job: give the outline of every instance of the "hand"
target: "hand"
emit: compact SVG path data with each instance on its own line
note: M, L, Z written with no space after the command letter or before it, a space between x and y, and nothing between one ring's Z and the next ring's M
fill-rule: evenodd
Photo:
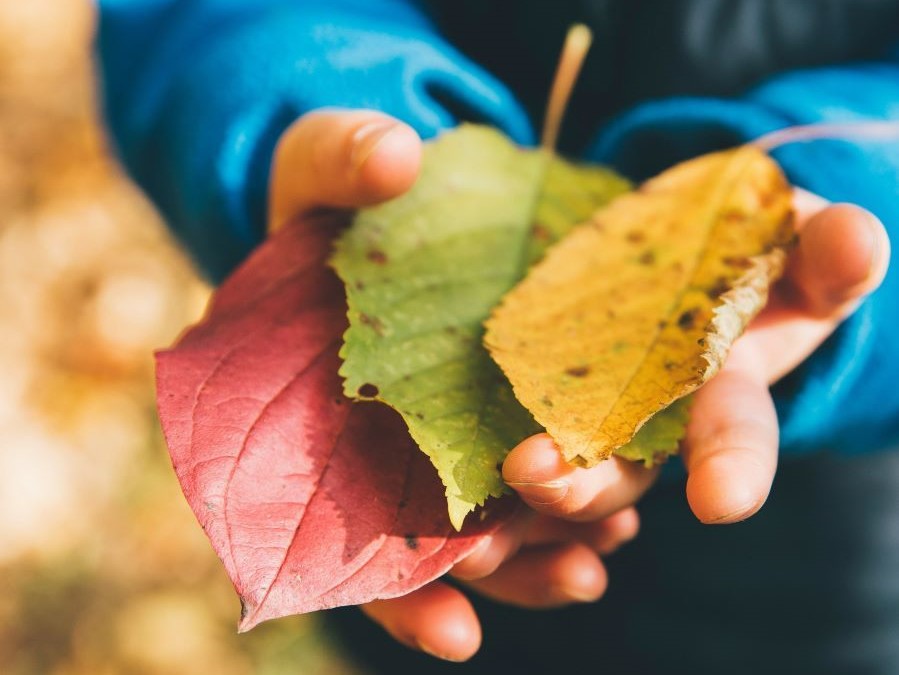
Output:
M405 192L417 178L421 154L421 142L411 128L375 111L332 111L307 114L284 133L274 156L270 189L269 226L271 230L301 214L328 208L345 209L374 204ZM547 607L597 599L605 589L605 573L597 555L607 554L635 535L639 525L635 509L626 509L608 518L584 524L574 524L524 511L453 569L452 575L488 597L527 607ZM450 660L465 660L478 650L481 632L473 609L462 592L444 583L435 582L402 598L371 603L361 609L402 643Z
M884 228L870 213L850 205L830 205L814 195L796 190L795 201L801 234L798 246L791 254L784 279L773 289L769 304L735 345L723 370L696 394L682 456L688 474L687 498L695 515L704 523L724 524L740 521L759 511L767 497L777 464L778 425L768 386L805 360L867 294L877 287L886 273L890 247ZM558 535L565 532L563 523L570 520L568 541L588 541L584 533L608 528L616 533L615 545L636 534L637 518L632 506L653 483L659 471L614 458L588 470L568 467L546 433L526 439L508 455L503 467L504 477L538 516L538 528L549 527ZM575 554L577 544L561 543L549 552L526 548L512 558L515 548L500 536L472 557L509 560L474 585L481 593L515 604L543 607L530 594L551 584L567 589L569 600L589 599L589 588L598 594L606 582L600 560L587 546ZM408 596L374 608L382 619L402 605L412 607L431 619L428 652L464 655L463 645L475 645L480 636L477 621L463 597L449 596L450 589L435 588L434 595L442 602L423 608L421 596ZM518 542L529 544L533 529L518 534ZM466 573L471 558L457 565L454 574ZM544 563L542 555L555 556L555 564ZM549 569L556 575L548 583ZM468 643L458 636L468 634Z
M758 511L766 500L777 467L778 425L768 387L809 356L855 308L862 297L876 288L886 273L890 247L883 225L871 214L852 205L832 205L807 192L796 189L794 199L800 236L798 247L791 254L784 278L772 290L770 302L734 346L722 371L696 393L682 455L688 475L687 497L694 514L704 523L726 524L743 520ZM504 478L539 513L579 521L602 518L639 499L655 478L655 473L616 458L590 469L572 469L565 464L545 433L526 440L511 452L504 463Z
M884 277L890 248L883 226L866 211L847 205L829 206L819 198L797 190L796 203L802 233L783 280L774 290L768 306L736 345L722 372L697 393L682 457L689 475L686 495L693 510L704 523L730 523L749 517L764 504L775 472L778 440L777 422L767 387L807 357ZM455 576L485 595L521 606L546 607L598 598L605 589L605 573L597 554L606 554L635 535L640 524L632 506L653 483L658 471L615 459L590 469L573 469L564 463L549 437L542 433L523 442L511 452L504 465L504 478L534 510L506 526L452 570ZM379 113L330 111L306 115L285 133L275 156L271 186L270 227L306 212L322 208L353 208L376 203L406 192L418 175L421 145L412 129ZM466 660L478 649L481 629L470 603L461 592L439 581L406 596L363 606L363 610L399 641L445 659Z

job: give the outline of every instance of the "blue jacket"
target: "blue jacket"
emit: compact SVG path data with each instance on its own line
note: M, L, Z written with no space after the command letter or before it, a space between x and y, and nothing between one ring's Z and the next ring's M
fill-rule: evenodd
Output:
M457 123L460 113L496 125L522 144L534 140L527 112L505 85L444 40L431 20L410 0L178 0L101 0L100 55L108 120L123 161L209 275L219 281L262 239L269 164L276 140L287 125L305 111L324 106L377 108L409 122L426 138ZM697 97L660 99L637 105L598 130L583 156L612 165L635 179L646 177L683 158L746 141L768 131L795 124L844 120L899 119L899 45L876 60L780 73L738 98ZM899 446L899 274L895 265L882 287L808 362L775 389L785 449L794 452L824 447L854 452ZM875 212L893 233L899 232L899 144L823 141L782 148L775 155L793 182L832 200L854 202Z

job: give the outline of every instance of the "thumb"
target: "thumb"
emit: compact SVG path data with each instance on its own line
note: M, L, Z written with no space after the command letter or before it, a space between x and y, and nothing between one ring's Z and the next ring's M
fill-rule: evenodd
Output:
M408 190L417 178L421 157L421 142L415 131L407 125L379 112L364 110L323 110L304 115L285 131L276 148L272 166L269 196L269 230L272 231L294 217L317 208L355 208L375 204L397 196Z

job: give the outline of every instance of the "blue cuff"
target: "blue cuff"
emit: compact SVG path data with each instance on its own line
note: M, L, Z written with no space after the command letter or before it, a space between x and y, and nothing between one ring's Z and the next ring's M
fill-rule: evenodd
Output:
M305 112L322 107L373 108L407 121L426 139L464 118L496 125L522 144L534 141L528 118L512 94L501 84L439 38L414 3L403 0L334 0L328 5L269 0L259 5L257 0L103 0L100 45L106 80L106 107L123 161L212 280L221 281L263 237L270 163L275 144L286 127ZM142 60L132 53L148 31L159 43L151 58Z

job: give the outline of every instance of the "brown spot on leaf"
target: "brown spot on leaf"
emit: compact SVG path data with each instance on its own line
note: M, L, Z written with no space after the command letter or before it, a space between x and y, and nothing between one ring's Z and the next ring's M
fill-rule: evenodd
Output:
M366 256L369 261L375 264L379 265L383 265L388 262L388 258L386 254L382 251L378 249L372 249L368 251Z
M416 534L405 534L405 544L408 549L413 551L418 549L419 543Z
M695 327L697 317L699 313L698 309L694 308L683 312L678 318L677 323L680 328L685 330L689 330Z
M741 270L749 269L753 264L750 258L745 256L728 256L723 259L723 262L727 265Z
M651 250L647 250L639 256L638 261L640 264L648 266L653 265L656 261L656 257L655 253Z
M552 408L554 404L552 400L547 396L543 396L541 399L541 404L548 408Z
M566 374L572 377L581 378L586 377L590 372L589 366L578 366L576 367L572 367L565 370Z
M378 396L379 390L377 386L373 384L369 383L365 383L359 387L357 392L360 397L365 398L374 398Z
M631 230L626 236L627 241L634 244L640 244L646 242L646 235L642 231L636 230Z
M551 237L550 233L546 226L538 223L534 225L532 232L533 238L538 241L543 242L549 241Z
M709 298L714 299L718 298L729 290L731 285L725 277L719 277L711 287L707 289L706 294Z
M766 209L775 204L778 200L782 198L782 191L778 190L766 190L760 195L759 204L762 209Z
M359 318L361 323L371 328L377 335L382 336L384 335L384 324L379 318L370 316L364 313L360 313Z

